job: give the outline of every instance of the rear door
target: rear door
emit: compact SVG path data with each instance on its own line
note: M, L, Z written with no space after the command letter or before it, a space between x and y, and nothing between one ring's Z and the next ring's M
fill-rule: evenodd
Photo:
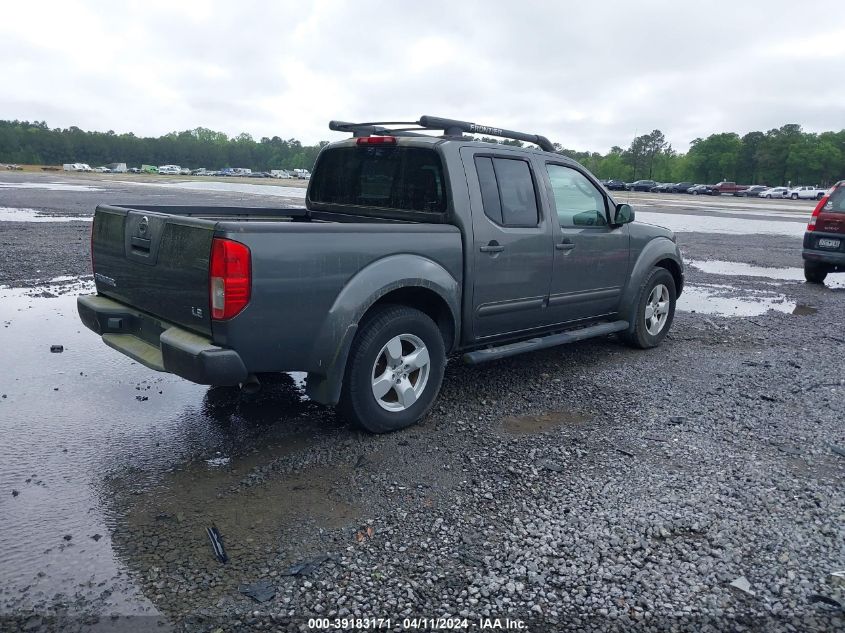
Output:
M465 147L460 151L468 181L472 216L473 239L466 256L474 258L474 272L472 293L473 338L477 340L526 330L542 326L545 320L545 307L550 283L553 249L549 221L541 212L538 178L526 157L518 153L494 152L480 148Z
M207 334L211 334L211 322L209 305L209 261L215 225L214 221L139 210L105 206L97 208L92 231L92 243L95 284L98 292L166 321Z
M587 175L571 165L548 161L543 175L551 207L556 214L553 232L555 236L554 261L546 321L552 325L599 317L616 312L628 277L629 265L630 237L628 225L613 227L609 225L609 202L607 196Z

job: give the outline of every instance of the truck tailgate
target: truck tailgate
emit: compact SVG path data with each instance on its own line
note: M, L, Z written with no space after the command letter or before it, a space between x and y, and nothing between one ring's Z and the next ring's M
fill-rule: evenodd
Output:
M95 283L99 293L166 321L206 335L212 334L209 301L209 260L216 221L206 219L109 206L97 206L92 229L92 252Z

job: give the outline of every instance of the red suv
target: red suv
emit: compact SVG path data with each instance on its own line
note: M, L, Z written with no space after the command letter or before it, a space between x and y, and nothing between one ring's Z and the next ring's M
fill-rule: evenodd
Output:
M818 203L808 224L804 237L802 254L804 262L805 279L812 283L822 283L829 272L845 272L845 179L835 184Z

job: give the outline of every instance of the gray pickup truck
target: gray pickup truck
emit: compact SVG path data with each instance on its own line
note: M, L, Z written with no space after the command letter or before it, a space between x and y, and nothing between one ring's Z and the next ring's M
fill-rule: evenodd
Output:
M639 349L657 346L669 331L684 280L682 257L670 230L636 221L630 205L618 203L583 166L557 153L546 137L427 116L411 124L331 122L331 129L353 133L353 137L327 146L319 154L307 192L305 208L97 206L90 243L97 294L78 298L79 316L106 344L154 370L170 372L197 383L213 385L254 384L261 372L307 371L306 392L316 402L339 407L350 418L371 432L388 432L415 423L430 410L441 387L447 356L458 354L472 364L613 333ZM534 143L539 149L479 142L464 133L503 137Z

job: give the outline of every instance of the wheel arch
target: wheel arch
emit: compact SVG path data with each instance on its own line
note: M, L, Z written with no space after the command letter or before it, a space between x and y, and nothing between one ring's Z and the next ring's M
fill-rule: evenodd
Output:
M309 371L306 386L306 394L319 403L335 406L339 400L350 348L360 326L380 306L392 304L417 308L432 318L444 334L444 343L448 352L460 338L460 308L461 282L441 265L426 257L403 253L383 258L366 266L350 279L338 295L327 314L316 338L309 360Z

